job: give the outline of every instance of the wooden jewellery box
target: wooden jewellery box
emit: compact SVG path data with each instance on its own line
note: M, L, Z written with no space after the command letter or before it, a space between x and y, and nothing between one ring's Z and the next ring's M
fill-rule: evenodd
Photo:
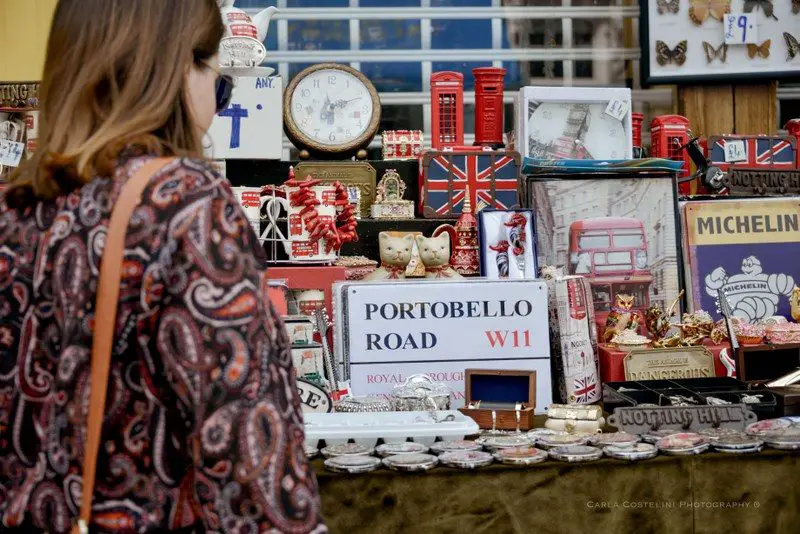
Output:
M520 370L498 370L466 369L465 374L465 406L458 411L475 420L481 429L506 430L529 430L533 428L536 393L536 371Z

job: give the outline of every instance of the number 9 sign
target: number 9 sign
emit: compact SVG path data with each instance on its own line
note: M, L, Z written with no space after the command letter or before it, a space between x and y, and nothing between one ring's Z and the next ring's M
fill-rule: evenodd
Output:
M752 15L744 14L727 14L724 19L725 43L730 45L757 44L758 40L756 20Z

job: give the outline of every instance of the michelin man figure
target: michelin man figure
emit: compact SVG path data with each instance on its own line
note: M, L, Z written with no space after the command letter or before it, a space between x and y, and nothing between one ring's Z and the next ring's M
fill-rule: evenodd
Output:
M728 275L723 267L718 267L705 277L705 288L708 295L717 298L719 289L723 289L728 299L734 315L747 321L753 323L776 314L781 296L790 296L795 281L791 276L784 274L764 274L759 258L751 255L742 261L741 274Z

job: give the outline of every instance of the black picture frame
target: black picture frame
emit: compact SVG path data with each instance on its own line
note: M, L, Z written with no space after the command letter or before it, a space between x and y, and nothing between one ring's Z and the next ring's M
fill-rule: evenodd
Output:
M639 20L640 46L641 52L640 65L641 85L645 88L655 85L682 85L750 83L757 80L784 81L800 81L800 58L796 59L794 64L787 62L787 70L778 72L771 71L765 72L758 72L757 64L743 72L722 72L705 75L682 75L678 72L672 72L667 75L655 76L650 71L650 57L655 44L650 42L650 21L648 3L655 4L656 0L639 0L640 16ZM689 2L681 1L681 9L686 9ZM800 30L795 37L800 38ZM774 47L783 43L773 43ZM779 53L776 48L772 53ZM791 3L787 0L787 4Z
M658 299L665 308L685 287L685 271L683 247L683 237L677 185L678 181L676 173L667 171L640 171L630 172L543 173L527 176L525 184L525 206L534 211L534 224L537 230L536 237L537 262L540 268L547 264L563 268L565 274L583 274L569 272L568 266L570 253L569 228L572 223L584 219L564 220L560 225L551 205L551 199L545 184L554 183L563 184L564 197L577 198L581 193L580 182L601 181L610 187L615 182L626 181L625 188L634 183L644 184L649 180L659 180L668 182L664 189L664 193L670 196L663 210L670 215L668 220L674 227L674 252L675 270L672 276L675 283L674 294L667 292ZM565 265L559 265L557 252L550 253L557 258L552 262L548 262L547 249L555 250L558 231L567 228ZM605 217L623 217L627 215L614 215L610 206L606 215L590 215L586 218ZM680 300L681 312L689 308L685 290ZM592 199L600 198L600 190L587 188ZM608 194L608 198L613 198L617 201L625 196L617 192ZM631 198L633 209L639 209L640 198ZM652 240L648 240L647 247L649 252L654 246ZM648 254L647 267L649 271L652 263ZM595 308L596 317L604 312ZM650 195L649 200L659 200L655 195ZM667 286L663 278L660 284L661 288ZM656 283L656 275L652 274L652 284ZM609 302L613 302L613 296L609 295Z

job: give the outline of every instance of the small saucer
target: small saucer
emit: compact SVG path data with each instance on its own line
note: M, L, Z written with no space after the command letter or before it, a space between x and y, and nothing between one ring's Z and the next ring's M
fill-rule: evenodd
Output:
M793 424L791 420L783 418L778 418L776 419L769 419L750 424L745 430L746 433L750 435L763 436L774 431L786 429L792 426Z
M661 438L656 445L661 452L670 455L690 455L704 453L710 446L710 439L695 433L677 433Z
M380 445L376 449L377 454L382 457L388 457L398 455L421 454L427 453L429 449L428 447L422 444L413 442L402 442L398 443L388 443Z
M316 447L305 445L304 446L304 452L307 459L311 459L315 457L319 454L319 449Z
M433 444L430 448L431 452L439 455L447 452L464 451L480 451L483 447L475 441L465 440L451 440L449 441L440 441Z
M741 435L743 436L729 436L721 437L711 442L711 444L714 449L722 452L741 451L747 451L755 449L760 449L763 447L764 443L763 439L755 436Z
M680 430L670 429L665 429L663 430L651 430L651 431L641 435L642 440L646 443L655 444L661 439L668 436L680 433L682 432Z
M649 459L658 455L658 448L654 445L646 443L636 443L632 445L620 445L612 444L603 448L603 453L609 457L622 460L635 461Z
M340 473L355 474L367 473L376 470L381 463L379 459L374 457L354 454L355 455L347 455L328 458L324 463L325 467L331 471Z
M636 435L623 432L615 432L613 433L605 433L593 435L589 440L590 444L601 448L608 445L623 446L630 446L640 442L640 437Z
M792 427L766 433L763 437L764 441L769 447L784 450L800 450L800 427Z
M541 436L536 439L536 443L543 448L547 449L565 446L576 446L585 445L589 440L590 435L580 434L571 434L564 432L558 432L553 434Z
M748 435L741 431L730 428L720 427L715 428L707 428L699 430L697 433L702 436L709 438L713 442L720 439L734 437L736 438Z
M498 462L509 465L525 466L540 463L548 458L548 452L529 446L514 447L498 449L493 455Z
M548 451L549 456L555 460L563 461L573 463L594 461L600 459L603 454L602 450L595 447L584 445L569 445L556 447Z
M463 469L474 469L492 464L493 459L492 455L486 452L480 451L470 451L463 450L459 451L445 452L439 456L439 460L443 465Z
M510 435L506 436L488 436L477 439L475 442L490 450L495 450L504 448L515 447L530 446L531 442L530 439L522 435Z
M383 459L383 464L390 469L398 471L409 472L414 472L427 471L433 468L440 462L437 456L429 454L399 454L397 455L389 456Z
M347 443L345 444L331 445L326 447L321 450L321 453L327 458L342 456L359 455L370 455L374 452L373 448L368 447L354 443Z

